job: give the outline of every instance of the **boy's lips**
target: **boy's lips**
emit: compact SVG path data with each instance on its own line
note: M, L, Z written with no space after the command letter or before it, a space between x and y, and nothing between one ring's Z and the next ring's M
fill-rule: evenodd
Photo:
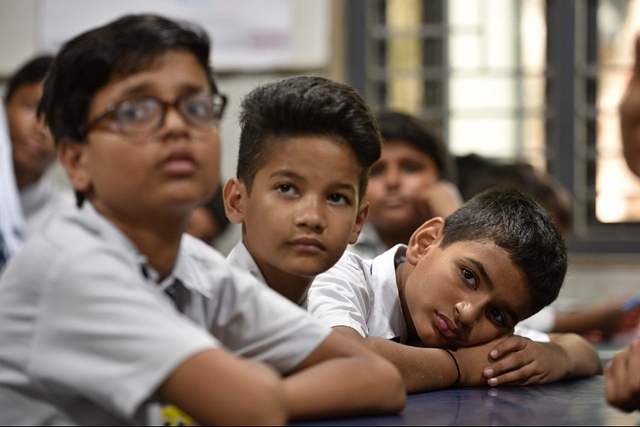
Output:
M289 245L293 246L300 249L307 251L326 251L326 246L316 239L305 237L295 239L289 242Z
M187 175L192 173L196 170L197 164L193 157L190 153L184 152L176 152L171 154L162 162L161 166L164 171L174 175Z
M462 340L462 332L451 320L446 317L436 314L436 325L439 330L444 336L448 338Z

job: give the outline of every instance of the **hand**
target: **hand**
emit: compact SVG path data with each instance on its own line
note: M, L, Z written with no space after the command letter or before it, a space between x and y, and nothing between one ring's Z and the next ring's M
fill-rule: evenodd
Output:
M559 379L551 374L557 371L562 372L563 368L558 369L555 365L559 362L546 348L544 343L536 342L524 337L513 335L501 341L489 352L489 358L493 361L484 371L484 375L487 379L487 383L492 386L503 385L526 385L550 382Z
M619 107L622 141L624 156L628 166L636 175L640 176L640 36L636 36L635 43L635 62L632 75Z
M457 186L449 181L441 180L420 188L418 193L414 198L416 205L416 210L425 218L429 219L437 216L445 218L459 208L464 202Z
M640 339L636 339L630 343L628 347L615 355L605 368L605 395L608 403L621 409L626 412L630 412L640 408Z

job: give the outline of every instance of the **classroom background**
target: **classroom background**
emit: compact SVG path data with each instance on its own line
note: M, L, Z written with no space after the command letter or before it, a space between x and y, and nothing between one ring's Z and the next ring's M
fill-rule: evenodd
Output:
M566 308L578 308L598 299L640 290L640 180L629 172L622 157L616 109L633 64L633 36L640 31L640 0L129 0L0 0L0 86L16 68L38 53L54 53L63 41L76 34L127 13L151 12L195 21L207 28L213 40L213 66L217 72L220 91L229 97L229 107L221 124L223 180L234 176L239 132L237 117L239 102L254 86L298 74L315 74L354 85L375 109L390 108L425 117L439 126L451 152L460 156L473 153L501 162L524 160L555 177L571 193L573 206L572 228L568 237L569 273L558 303ZM237 225L231 225L217 245L224 254L234 246L241 234ZM57 165L49 171L59 181L67 179Z

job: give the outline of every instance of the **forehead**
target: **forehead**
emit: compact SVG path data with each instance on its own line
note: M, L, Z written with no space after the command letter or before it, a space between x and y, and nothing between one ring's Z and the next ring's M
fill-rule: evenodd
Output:
M362 170L352 149L342 138L323 135L302 135L304 136L281 137L272 136L267 140L266 149L258 172L273 169L289 169L302 176L313 177L324 181L328 179L338 181L353 181L357 189L360 174Z
M382 158L399 157L409 158L425 162L435 165L435 161L431 155L420 149L415 144L403 139L386 139L384 143L382 151Z

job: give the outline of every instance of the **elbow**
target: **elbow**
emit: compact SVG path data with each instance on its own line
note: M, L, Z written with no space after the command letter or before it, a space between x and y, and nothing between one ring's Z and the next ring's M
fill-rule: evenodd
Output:
M399 370L390 362L384 359L384 365L381 370L386 380L386 391L387 395L384 401L386 406L382 409L386 413L396 413L400 411L405 407L407 395L407 392L404 380Z

